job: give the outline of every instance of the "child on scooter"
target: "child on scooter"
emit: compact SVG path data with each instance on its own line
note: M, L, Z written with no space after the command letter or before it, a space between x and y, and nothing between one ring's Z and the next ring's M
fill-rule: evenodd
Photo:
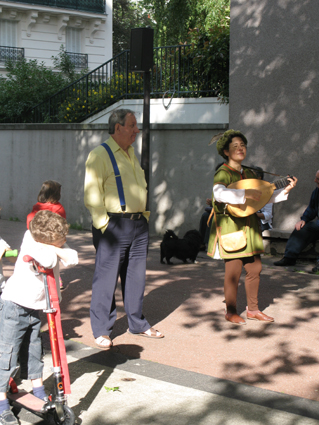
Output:
M42 380L43 362L41 358L41 344L40 333L41 323L38 311L46 308L44 285L41 277L37 273L32 263L24 262L23 257L28 255L45 268L52 268L57 267L58 260L62 261L65 266L78 264L77 252L69 248L63 248L69 230L69 226L64 218L59 215L47 210L37 212L30 223L30 228L25 233L13 274L7 281L0 300L0 424L18 424L17 420L12 413L6 396L9 380L15 370L19 360L22 379L31 379L34 396L44 400L46 396Z

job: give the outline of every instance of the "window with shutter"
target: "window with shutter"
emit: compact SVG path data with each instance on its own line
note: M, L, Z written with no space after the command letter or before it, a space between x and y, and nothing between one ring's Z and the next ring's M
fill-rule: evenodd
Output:
M87 68L88 64L88 54L81 54L81 31L83 30L77 28L67 27L66 30L66 51L76 68Z
M66 50L67 52L76 53L81 53L81 29L80 29L68 27L66 29Z
M7 60L11 60L15 61L24 57L24 48L17 48L17 27L18 23L14 21L4 20L0 20L0 62L4 64Z
M17 22L6 20L0 20L0 45L2 46L13 47L17 47Z

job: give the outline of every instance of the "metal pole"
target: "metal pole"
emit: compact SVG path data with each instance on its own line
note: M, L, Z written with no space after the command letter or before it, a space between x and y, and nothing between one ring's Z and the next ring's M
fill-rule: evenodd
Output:
M144 171L147 185L147 198L146 209L149 210L149 194L150 190L149 186L150 180L150 172L149 168L150 160L150 103L151 81L151 72L153 68L153 36L154 30L150 28L137 28L131 30L130 61L130 69L134 72L143 72L144 92L143 115L142 144L141 161L141 165Z
M147 191L147 201L146 210L149 210L149 194L150 190L149 186L150 178L149 164L150 146L150 83L151 71L144 71L144 93L143 116L142 144L141 165L143 170L144 170L148 193Z

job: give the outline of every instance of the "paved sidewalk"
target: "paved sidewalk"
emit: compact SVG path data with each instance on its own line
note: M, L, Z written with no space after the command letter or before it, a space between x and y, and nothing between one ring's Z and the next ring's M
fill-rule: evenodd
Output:
M77 418L77 424L90 425L243 425L251 424L286 425L319 425L318 403L310 400L299 398L236 383L140 359L129 359L117 352L104 352L77 343L67 342L69 367L72 380L72 393L69 399L69 405L73 410ZM22 409L19 417L21 425L44 424L41 419ZM45 385L48 390L52 382L50 370L51 358L46 354L45 363ZM28 390L32 389L27 381L20 386Z
M69 400L80 422L86 425L101 424L235 424L319 424L319 369L318 365L319 277L307 273L314 264L301 262L291 269L272 267L273 257L263 257L263 269L260 291L260 308L276 318L275 324L265 324L248 320L246 326L234 326L225 321L223 310L223 262L210 260L204 253L200 253L197 264L184 265L176 259L174 267L160 264L159 238L151 239L147 269L147 285L144 304L144 312L150 323L165 334L164 340L153 340L131 335L126 332L127 322L119 288L116 294L118 309L118 317L112 336L114 347L108 352L95 349L89 321L89 309L94 262L94 253L90 233L70 230L68 244L79 251L80 263L75 268L62 270L62 278L67 288L63 291L62 312L62 325L67 343L72 383L72 395ZM23 223L0 220L0 234L14 249L20 245L25 228ZM238 297L238 309L245 319L245 296L242 277ZM4 259L4 270L8 277L12 271L12 266ZM106 391L105 387L119 387L120 391ZM120 381L127 377L133 377L136 381Z

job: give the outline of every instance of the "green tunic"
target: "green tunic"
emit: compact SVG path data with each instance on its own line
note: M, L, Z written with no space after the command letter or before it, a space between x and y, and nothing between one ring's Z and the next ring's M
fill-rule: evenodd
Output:
M213 200L214 216L212 222L209 241L207 254L212 257L214 256L217 243L219 248L220 257L224 259L230 259L248 257L260 254L264 252L263 239L262 241L260 222L256 214L253 214L247 217L235 217L229 214L226 208L226 204L217 202ZM227 187L230 184L246 178L256 178L256 176L252 170L244 167L243 174L237 171L228 165L225 164L216 171L214 179L214 185L221 184ZM218 226L220 234L221 235L227 234L241 230L245 230L247 241L246 247L235 252L225 252L221 246L216 230L216 226Z

